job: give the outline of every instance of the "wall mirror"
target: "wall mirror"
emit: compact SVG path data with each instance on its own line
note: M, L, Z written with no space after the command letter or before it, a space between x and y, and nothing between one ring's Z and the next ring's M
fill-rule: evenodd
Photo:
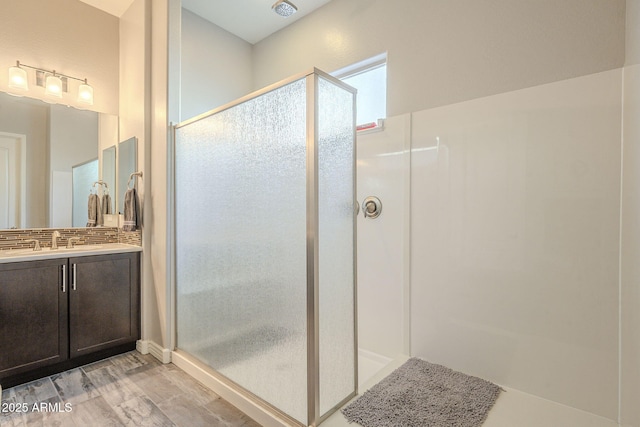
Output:
M126 191L129 178L132 173L136 172L137 164L137 137L132 137L124 141L123 141L118 144L117 168L118 180L117 186L118 200L118 214L124 214L124 195ZM136 183L136 177L132 182L132 188Z
M87 205L88 197L88 192L93 192L99 194L102 198L101 189L95 186L99 172L98 158L76 165L72 166L72 187L73 191L72 210L72 227L85 227L88 221L88 209ZM59 215L61 207L55 207L54 212L54 217ZM54 220L51 225L54 227L62 227Z
M85 164L98 158L100 147L107 147L118 143L118 117L92 111L80 110L62 105L46 103L42 101L25 97L16 97L0 92L0 170L8 172L0 174L0 229L23 228L47 228L54 227L67 228L73 226L73 167ZM85 193L77 203L84 203L85 207L90 188L78 188L78 194ZM90 179L98 180L98 176L92 175Z
M105 184L105 188L110 196L109 207L103 207L103 213L115 213L115 206L117 206L116 175L116 146L114 145L102 150L102 180ZM105 199L103 199L104 204Z

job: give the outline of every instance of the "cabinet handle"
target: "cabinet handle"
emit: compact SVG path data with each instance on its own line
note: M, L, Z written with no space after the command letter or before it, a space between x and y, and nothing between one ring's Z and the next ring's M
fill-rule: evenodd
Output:
M65 293L66 291L66 265L62 264L64 265L61 265L62 269L62 292Z
M72 264L72 280L71 287L72 285L72 290L76 291L76 263Z

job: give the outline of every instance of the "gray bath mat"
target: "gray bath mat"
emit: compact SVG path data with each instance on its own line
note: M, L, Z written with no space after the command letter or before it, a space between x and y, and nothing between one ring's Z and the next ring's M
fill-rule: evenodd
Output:
M412 358L341 411L349 422L355 422L365 427L476 427L482 425L502 389L498 386L485 380L454 371L441 365L432 364L417 358Z

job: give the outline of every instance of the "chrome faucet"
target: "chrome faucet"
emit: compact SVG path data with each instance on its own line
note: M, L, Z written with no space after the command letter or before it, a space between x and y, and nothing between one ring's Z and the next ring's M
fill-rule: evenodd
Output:
M80 241L80 238L78 237L70 237L67 241L67 249L70 249L74 247L73 244L74 240L75 242Z
M61 237L60 233L57 230L52 233L52 239L51 250L55 250L58 249L57 240L57 238Z

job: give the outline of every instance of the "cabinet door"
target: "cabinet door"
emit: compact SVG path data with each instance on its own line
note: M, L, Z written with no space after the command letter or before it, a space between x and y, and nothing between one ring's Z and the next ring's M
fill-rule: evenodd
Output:
M135 341L139 338L139 260L137 253L69 258L70 272L69 310L70 324L70 357L86 354Z
M10 376L63 361L68 359L68 305L67 294L68 288L65 273L67 266L67 259L0 264L0 378Z

